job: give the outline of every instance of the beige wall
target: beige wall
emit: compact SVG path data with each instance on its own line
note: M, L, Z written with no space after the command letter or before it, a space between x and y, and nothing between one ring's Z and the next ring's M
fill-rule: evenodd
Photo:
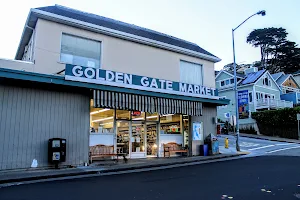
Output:
M34 71L34 64L29 62L22 61L18 61L5 59L0 59L0 68L14 69L17 70L26 71L30 71L30 72Z
M180 66L180 59L191 62L198 63L203 65L204 79L204 86L215 87L214 74L214 63L209 61L204 60L161 49L124 40L75 28L52 22L39 19L36 28L36 37L34 55L36 65L35 72L47 73L51 74L56 73L65 68L64 64L60 63L60 45L62 32L101 41L102 43L101 67L105 69L127 73L165 79L175 81L180 81L180 74L179 70Z

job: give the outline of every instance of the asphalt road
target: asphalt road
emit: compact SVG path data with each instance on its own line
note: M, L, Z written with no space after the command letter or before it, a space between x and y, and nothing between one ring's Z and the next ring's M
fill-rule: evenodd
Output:
M279 156L262 156L258 157L251 157L223 162L218 162L184 167L137 173L69 180L31 184L0 188L0 200L52 200L56 199L71 200L94 199L127 200L145 200L147 199L152 200L156 199L161 200L178 199L201 199L205 200L224 199L240 199L251 200L255 199L274 200L283 200L296 199L300 198L300 175L299 171L300 161L299 157Z
M239 144L240 142L240 147L241 151L246 151L251 153L247 156L256 156L275 155L280 155L299 156L300 154L300 144L281 142L257 139L254 138L240 137ZM220 146L225 146L224 141L227 136L229 139L229 147L235 149L235 142L236 140L234 136L230 135L222 135L219 137L219 142Z

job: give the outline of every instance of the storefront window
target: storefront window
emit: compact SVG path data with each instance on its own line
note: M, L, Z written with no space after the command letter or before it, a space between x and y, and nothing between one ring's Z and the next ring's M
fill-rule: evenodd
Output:
M182 116L183 122L183 127L184 141L184 145L185 147L189 145L189 127L190 123L189 121L189 117L188 115L184 115Z
M166 114L168 115L163 115L160 117L161 129L161 133L164 134L181 134L181 118L180 114Z
M113 109L99 108L91 108L90 116L91 128L90 132L93 133L113 133L114 127L113 128L114 115L114 111Z
M146 121L158 121L159 119L158 113L146 113Z
M144 138L145 140L145 135L144 122L139 122L135 121L137 122L132 122L132 152L144 152L145 150L145 143Z
M131 112L132 120L145 120L145 112L137 111L133 111Z
M130 120L130 111L122 110L116 110L116 118L119 119L126 120Z

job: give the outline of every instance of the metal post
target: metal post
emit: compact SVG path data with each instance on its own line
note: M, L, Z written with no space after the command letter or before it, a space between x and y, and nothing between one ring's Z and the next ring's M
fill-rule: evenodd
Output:
M239 119L238 104L238 100L237 83L236 66L235 51L234 34L234 29L232 29L232 38L233 50L233 54L234 76L234 85L235 99L235 103L236 119L236 150L239 151L240 151L239 140Z

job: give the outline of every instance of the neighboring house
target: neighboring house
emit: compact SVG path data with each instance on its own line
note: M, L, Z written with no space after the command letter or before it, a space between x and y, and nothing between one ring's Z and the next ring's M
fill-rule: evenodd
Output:
M284 100L291 101L295 104L296 104L300 103L300 89L299 85L295 79L292 74L286 74L282 72L278 72L280 73L272 74L273 79L274 79L281 89L281 99Z
M298 83L299 86L300 84L300 70L298 71L294 73L293 72L293 76L294 80Z
M249 117L245 119L239 119L240 128L247 126L252 126L256 127L256 122L251 117L251 112L269 109L275 109L294 106L291 101L285 101L280 99L281 89L268 71L264 70L259 70L255 67L253 67L245 70L245 74L237 74L238 91L248 90L249 110ZM226 71L220 71L216 77L216 87L219 91L219 96L231 100L230 105L220 106L218 107L217 112L218 118L224 121L230 121L226 116L228 112L230 116L235 116L235 104L234 81L234 74Z

